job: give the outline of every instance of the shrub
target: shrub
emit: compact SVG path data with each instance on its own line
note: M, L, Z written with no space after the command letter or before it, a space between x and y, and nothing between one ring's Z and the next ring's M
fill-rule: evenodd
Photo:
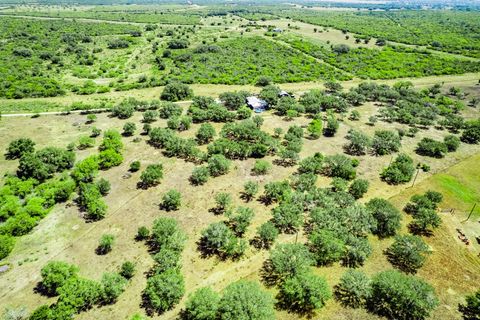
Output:
M115 239L115 238L113 235L109 234L103 234L99 242L99 244L97 248L97 253L103 255L109 253L112 249Z
M123 129L123 135L126 136L132 136L135 132L137 128L136 127L135 123L129 122L128 122L124 124Z
M91 132L90 137L94 138L100 136L101 132L101 129L94 127L93 126Z
M200 166L194 168L190 177L190 182L195 185L201 185L205 184L210 176L210 172L208 167L204 166Z
M372 150L374 154L379 155L385 155L393 153L398 151L401 146L400 138L397 132L385 130L375 131L372 143Z
M175 102L176 101L185 100L189 98L193 97L193 91L188 85L180 83L170 83L165 86L161 94L160 98L163 100Z
M422 267L426 259L426 255L430 253L430 250L428 246L420 237L413 235L406 235L402 236L397 236L394 243L386 250L386 252L388 259L394 266L407 273L416 273L418 269Z
M134 106L133 102L126 99L127 100L123 100L120 104L115 105L112 109L112 116L116 117L120 119L126 119L130 118L133 114L135 110L135 106Z
M5 157L10 160L13 159L17 159L21 158L24 154L29 153L33 153L35 150L35 142L28 138L21 138L11 141L6 151Z
M314 155L303 159L300 161L298 169L299 173L307 173L320 174L322 170L322 167L324 159L323 155L320 153L315 153Z
M349 140L349 143L345 145L345 149L348 154L353 155L365 155L368 150L371 147L372 143L371 139L365 134L358 130L350 129L345 139Z
M213 320L217 319L217 314L218 306L220 299L219 294L214 291L209 287L205 287L198 289L192 294L187 299L183 316L184 320Z
M467 122L465 126L465 129L462 134L461 139L464 142L471 144L478 144L480 141L480 119L476 119L478 120L472 120Z
M268 161L264 160L256 160L254 165L252 169L252 173L253 173L256 175L264 175L268 173L271 169L272 165Z
M167 192L164 196L163 194L161 207L165 210L167 211L171 211L178 210L181 204L181 194L179 191L172 189Z
M100 193L104 196L106 196L109 192L111 188L111 185L109 181L103 178L100 178L96 183L96 185Z
M350 180L354 179L356 175L356 170L353 161L349 158L343 155L337 154L338 155L329 156L325 157L324 165L322 171L323 174L330 177L336 177L341 178L346 180Z
M182 274L177 269L172 269L153 276L147 279L147 285L143 294L148 305L153 309L159 313L162 313L174 307L181 299L185 292L185 286Z
M159 116L159 113L155 110L148 110L143 113L143 120L141 120L145 123L151 123L156 121Z
M172 117L177 117L181 115L183 111L182 107L176 104L170 102L166 102L161 105L161 106L159 110L159 116L164 119L168 119Z
M355 199L359 199L363 197L363 196L367 191L369 186L369 182L367 180L363 179L357 179L353 181L353 182L350 186L348 191Z
M139 170L141 166L141 165L140 161L132 161L134 162L130 163L129 171L131 172L135 172Z
M342 305L349 307L355 308L364 307L370 297L371 293L370 280L363 272L351 269L344 273L340 279L340 282L334 287L334 291L335 297Z
M415 150L418 154L437 158L443 158L448 151L447 146L442 142L434 140L430 138L423 138L418 144L416 150Z
M336 133L337 132L339 127L339 123L336 117L332 112L331 114L327 115L327 124L323 132L325 136L329 137L333 137Z
M259 186L257 182L251 181L247 181L244 185L244 190L242 194L246 201L249 201L253 199L258 192L259 190Z
M225 156L219 154L217 155L212 155L208 160L208 169L210 173L210 175L214 177L226 174L229 170L231 163Z
M207 123L203 123L200 127L196 134L196 138L199 143L202 144L206 144L212 141L216 133L214 128L211 124Z
M99 151L112 150L118 153L120 153L123 147L123 144L121 140L121 136L119 132L115 130L111 129L113 130L108 130L104 132L104 135L103 140L99 147Z
M241 106L241 107L237 109L237 118L240 120L247 119L251 117L252 113L252 111L249 107L245 106Z
M98 164L100 169L106 170L119 165L123 162L123 156L118 152L113 149L106 149L108 150L101 151L98 156Z
M138 240L144 240L149 238L150 233L149 229L145 226L142 226L138 228L136 238Z
M215 195L216 209L218 212L223 213L227 211L232 204L232 199L231 195L232 194L220 192L222 193L218 193Z
M81 150L93 147L95 142L95 140L91 137L87 136L83 136L79 138L77 147L80 151Z
M332 295L325 278L307 272L299 274L287 279L281 284L278 299L282 304L284 308L301 313L308 313L315 309L320 309L325 306L326 301L330 299Z
M414 276L405 275L399 272L392 270L379 272L372 280L371 286L372 288L372 293L368 301L369 309L376 314L390 318L397 319L424 319L430 316L430 313L438 306L439 302L432 287L421 279Z
M322 122L316 118L309 123L307 130L312 138L314 139L318 139L321 135L322 131Z
M119 273L121 276L128 280L132 278L134 276L135 272L135 263L128 261L126 261L121 265Z
M101 280L102 290L101 299L103 303L107 304L111 304L116 302L120 294L124 292L127 282L127 280L118 273L104 273Z
M257 79L256 84L258 86L265 87L271 84L272 80L270 77L262 76Z
M181 255L181 251L171 249L167 247L163 247L153 257L155 264L152 270L154 274L160 274L168 270L175 269L180 270L181 266L181 261L180 263Z
M460 139L457 137L453 135L448 135L444 137L444 143L447 148L448 152L453 152L457 150L460 145Z
M146 169L142 172L140 177L141 183L144 187L148 187L158 185L163 177L163 165L161 164L151 164L146 167Z
M15 238L9 235L2 235L4 234L0 235L0 260L1 260L7 257L13 249L15 244Z
M466 303L464 304L460 304L458 309L462 314L464 320L478 320L478 319L480 315L480 289L476 291L476 292L466 296Z
M353 268L358 267L363 265L366 260L372 253L372 249L369 243L367 238L350 236L345 240L346 246L346 251L344 256L342 259L342 264L349 267Z
M210 224L207 228L202 231L202 237L200 243L200 248L206 255L216 254L223 258L235 258L243 255L246 248L246 244L244 240L238 239L232 231L222 222Z
M245 102L246 98L250 95L250 93L245 91L239 91L237 92L226 92L219 94L219 98L223 103L226 108L230 110L237 110L243 106L245 106Z
M394 161L386 168L381 172L380 176L383 180L389 184L393 184L395 185L409 182L412 178L415 171L415 168L413 164L413 159L407 155L402 153L398 155Z
M244 207L238 207L235 213L233 214L229 214L229 218L228 223L231 228L235 233L238 236L242 236L246 231L252 220L254 216L254 212L253 209Z
M268 293L261 290L260 286L256 283L244 280L241 280L228 285L225 289L218 305L218 317L222 320L245 319L267 320L275 318L274 309L274 301Z
M382 238L394 236L400 227L401 216L400 211L393 206L390 202L384 199L378 198L372 198L366 205L367 209L376 221L375 227L373 228L372 232Z
M60 288L71 278L77 276L79 270L77 266L69 264L65 262L59 261L51 261L46 264L41 270L41 274L42 278L41 287L42 291L51 296L57 295L59 293L58 290Z
M297 231L301 226L303 222L303 207L295 203L288 201L283 201L271 211L273 216L272 221L279 230L286 233L293 233Z

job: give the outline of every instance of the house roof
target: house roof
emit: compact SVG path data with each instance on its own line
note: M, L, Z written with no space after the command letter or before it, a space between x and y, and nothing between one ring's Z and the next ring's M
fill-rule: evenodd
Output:
M259 97L253 96L251 96L246 98L247 104L251 107L255 109L256 108L266 108L268 105L268 103L264 100L257 98Z

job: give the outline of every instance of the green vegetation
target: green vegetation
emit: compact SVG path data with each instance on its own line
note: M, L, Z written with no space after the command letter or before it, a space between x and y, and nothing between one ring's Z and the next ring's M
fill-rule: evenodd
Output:
M293 50L260 37L247 37L223 41L211 46L201 46L194 49L177 50L172 58L175 66L175 72L168 78L187 83L255 84L256 80L260 75L270 77L273 81L278 83L306 81L320 79L336 79L345 80L349 78L328 65L316 62L314 58L303 55L299 55ZM217 70L217 72L210 71Z

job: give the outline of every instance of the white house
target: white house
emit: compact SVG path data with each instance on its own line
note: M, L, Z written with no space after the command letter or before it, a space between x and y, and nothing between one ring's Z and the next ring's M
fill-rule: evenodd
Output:
M246 102L249 107L253 109L254 112L259 113L260 113L266 110L268 106L268 103L264 100L257 98L259 97L254 96L250 96L246 98Z

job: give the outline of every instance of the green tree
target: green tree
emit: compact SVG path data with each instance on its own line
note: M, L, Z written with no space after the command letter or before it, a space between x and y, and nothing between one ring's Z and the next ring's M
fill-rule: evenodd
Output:
M431 253L431 252L428 246L420 237L413 235L406 235L402 236L396 236L393 244L386 250L386 254L390 263L399 269L407 273L416 273L418 269L422 267L426 259L426 256Z
M390 184L396 185L409 182L412 178L415 171L415 167L413 164L413 159L406 154L400 153L391 164L382 171L380 175L381 179Z
M290 310L301 313L310 313L314 310L323 308L328 300L333 297L326 281L323 277L315 275L309 272L304 272L287 279L281 284L279 294L277 299L281 302L284 308Z
M102 196L106 196L109 192L111 188L111 185L109 181L103 178L100 178L96 183L97 188L101 194Z
M340 279L339 283L334 287L334 293L336 300L340 302L344 306L355 308L364 307L369 299L371 294L371 286L370 279L361 271L350 269L344 273Z
M372 149L375 154L380 156L390 154L396 152L400 149L401 145L399 134L393 131L383 130L375 131L372 143Z
M98 164L100 169L106 170L119 165L123 162L123 156L118 152L112 149L106 149L108 150L101 151L98 156Z
M98 161L98 157L93 155L86 158L76 164L72 171L71 175L74 180L78 183L82 182L85 183L92 182L98 173L99 165Z
M123 135L126 136L132 136L135 132L137 128L135 123L131 122L126 122L123 127Z
M244 190L242 193L243 198L244 198L247 202L252 200L258 192L259 190L259 186L257 182L251 181L247 181L244 185Z
M14 159L18 159L20 158L25 154L30 153L34 153L35 149L35 142L28 138L20 138L10 142L5 154L5 158L10 160Z
M58 294L58 289L62 287L70 278L77 276L79 270L77 266L60 261L51 261L46 264L41 270L42 281L41 284L41 290L48 295L53 296Z
M355 179L349 187L348 191L355 199L359 199L363 197L363 195L367 192L369 185L369 184L368 180L362 179Z
M192 294L188 297L182 319L187 320L217 320L217 315L218 306L220 299L219 294L214 291L209 287L203 287L198 289Z
M127 281L124 277L117 273L103 273L101 281L102 289L102 293L101 298L102 302L106 304L111 304L115 303L120 295L124 292L127 282Z
M307 130L312 138L314 139L318 139L321 135L322 131L322 123L321 121L317 119L313 119L309 124L307 128Z
M174 307L181 299L185 292L185 286L182 274L177 269L172 269L153 276L147 279L147 285L144 291L144 297L148 306L158 313L162 313Z
M252 173L256 175L264 175L268 173L271 169L272 165L268 161L264 160L256 160L252 169Z
M220 300L218 310L219 319L224 320L267 320L274 319L274 300L268 293L263 291L257 283L243 280L241 280L231 284L225 288L222 298Z
M452 135L448 135L444 137L444 143L447 148L448 152L453 152L457 150L460 145L460 139L456 136Z
M229 222L228 220L229 225L233 231L234 231L237 236L243 236L251 222L255 214L254 213L253 209L244 207L238 207L235 212L235 213L229 215Z
M151 164L146 167L146 168L141 174L140 178L142 186L147 187L158 185L163 177L163 165L161 164Z
M231 161L226 158L222 155L217 154L219 155L212 155L208 160L208 168L211 176L215 177L218 176L226 174L229 170L231 165Z
M189 179L192 184L195 185L201 185L205 184L208 180L210 176L210 172L207 166L200 166L194 168L191 175Z
M183 250L186 239L186 235L181 229L175 219L164 217L162 217L155 220L152 228L151 237L151 243L152 249L156 250L163 249L168 249L179 252Z
M202 123L200 127L196 134L196 138L199 143L202 144L206 144L212 141L214 137L216 134L214 127L209 123Z
M309 246L317 265L328 265L332 263L340 260L343 256L346 250L345 246L345 242L337 236L334 232L324 229L319 229L321 230L316 230L310 234L309 239Z
M376 221L375 227L372 232L382 238L390 237L395 235L400 227L401 215L400 211L396 208L388 201L384 199L378 198L372 198L366 205L367 209Z
M346 139L350 141L344 147L347 153L351 155L365 155L372 144L370 137L362 132L357 130L352 129L347 133Z
M437 228L441 225L442 221L440 217L434 209L426 208L421 207L418 211L414 216L414 220L411 222L410 227L414 233L421 234L431 234L432 230Z
M1 260L7 257L13 249L15 245L15 238L9 235L2 235L4 234L0 235L0 260Z
M309 267L314 264L313 258L307 247L301 244L286 243L288 244L278 244L272 249L270 253L271 271L271 275L274 279L283 280L309 270Z
M369 309L373 312L379 315L394 319L423 319L428 318L433 310L438 306L439 302L435 294L433 287L421 279L414 276L406 275L394 270L390 270L381 272L374 276L371 283L372 293L368 302Z
M257 229L257 239L258 241L256 243L257 247L262 248L269 249L278 236L279 235L279 231L271 221L268 221L264 223Z
M161 94L160 98L163 100L175 102L176 101L185 100L189 98L193 97L193 91L188 85L180 83L168 83L164 88Z
M460 304L458 309L462 314L464 320L478 320L480 317L480 289L477 290L477 291L471 294L466 296L466 303L464 304Z

